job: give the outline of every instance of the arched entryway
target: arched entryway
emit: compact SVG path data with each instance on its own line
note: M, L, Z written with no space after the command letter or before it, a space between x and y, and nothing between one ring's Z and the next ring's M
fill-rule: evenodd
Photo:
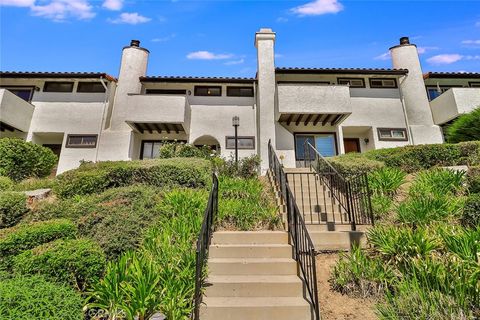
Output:
M220 153L220 144L216 138L212 136L208 135L204 135L197 138L193 141L193 145L197 146L198 147L207 146L214 150L218 153Z

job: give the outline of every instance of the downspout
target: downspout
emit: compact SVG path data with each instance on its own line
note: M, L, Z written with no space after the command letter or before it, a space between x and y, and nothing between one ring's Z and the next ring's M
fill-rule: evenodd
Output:
M399 90L401 99L402 107L403 112L405 121L409 134L409 138L408 140L410 145L414 145L413 135L412 133L407 114L406 109L404 97L402 89L402 85L408 75L408 73L403 79L399 85Z
M259 143L258 138L258 134L257 129L258 125L257 123L258 119L257 110L257 93L256 91L258 83L255 80L254 83L253 87L254 93L254 102L253 107L254 119L255 119L254 123L255 141L255 146L257 147L256 154L257 155L259 155L258 150Z
M107 106L107 103L109 95L109 91L108 87L104 81L103 77L100 77L100 81L102 85L105 89L105 96L101 120L99 130L97 145L95 156L95 161L96 163L98 159L98 155L100 144L101 138L103 125L105 118L105 114Z

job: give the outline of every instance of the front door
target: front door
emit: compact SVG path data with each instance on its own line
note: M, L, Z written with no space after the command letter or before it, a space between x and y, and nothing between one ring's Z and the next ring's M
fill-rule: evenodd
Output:
M360 143L358 138L345 138L344 141L344 145L345 153L357 152L357 153L361 152L360 147Z

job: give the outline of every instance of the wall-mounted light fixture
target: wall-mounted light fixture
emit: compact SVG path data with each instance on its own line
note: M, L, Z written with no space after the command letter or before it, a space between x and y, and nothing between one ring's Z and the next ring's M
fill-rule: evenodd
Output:
M366 145L369 143L369 138L364 138L364 141Z

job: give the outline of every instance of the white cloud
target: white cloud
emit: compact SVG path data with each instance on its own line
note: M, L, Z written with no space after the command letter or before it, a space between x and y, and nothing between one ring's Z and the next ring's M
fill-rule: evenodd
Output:
M326 14L337 13L343 10L344 6L336 0L316 0L305 4L291 9L291 12L299 16L314 16Z
M176 34L170 34L170 35L164 37L154 38L150 41L155 42L166 42L176 37Z
M81 20L91 19L96 15L93 11L93 7L85 0L54 0L49 3L44 5L35 5L35 4L30 7L33 15L51 19L58 22L64 21L70 18L75 18Z
M130 24L134 25L151 21L151 18L146 17L141 15L140 14L135 12L133 13L127 13L125 12L120 14L120 15L117 19L109 20L111 23L120 24Z
M0 0L0 6L8 6L25 7L29 7L33 5L35 1L36 0Z
M282 17L278 17L276 20L276 22L281 23L283 23L288 22L288 18Z
M279 58L283 58L284 56L285 55L278 53L276 53L275 52L274 57L278 59Z
M235 65L242 64L244 63L244 59L242 58L238 60L236 60L228 61L223 64L225 65Z
M217 54L207 51L195 51L197 52L192 52L187 55L187 59L196 60L216 60L229 59L233 57L233 55L231 54Z
M385 53L384 53L378 56L374 57L375 60L389 60L390 58L390 54L391 53L387 52Z
M475 47L480 46L480 40L463 40L465 41L460 42L464 45L468 47L472 47L471 46Z
M103 3L102 7L103 7L109 10L117 11L122 9L123 7L123 0L105 0Z
M432 64L450 64L463 60L480 60L480 55L470 55L450 54L440 54L442 55L437 55L427 59L427 63L428 62Z
M427 52L428 51L436 50L440 49L437 47L429 46L431 47L428 46L424 47L417 47L417 50L419 54L423 54Z

